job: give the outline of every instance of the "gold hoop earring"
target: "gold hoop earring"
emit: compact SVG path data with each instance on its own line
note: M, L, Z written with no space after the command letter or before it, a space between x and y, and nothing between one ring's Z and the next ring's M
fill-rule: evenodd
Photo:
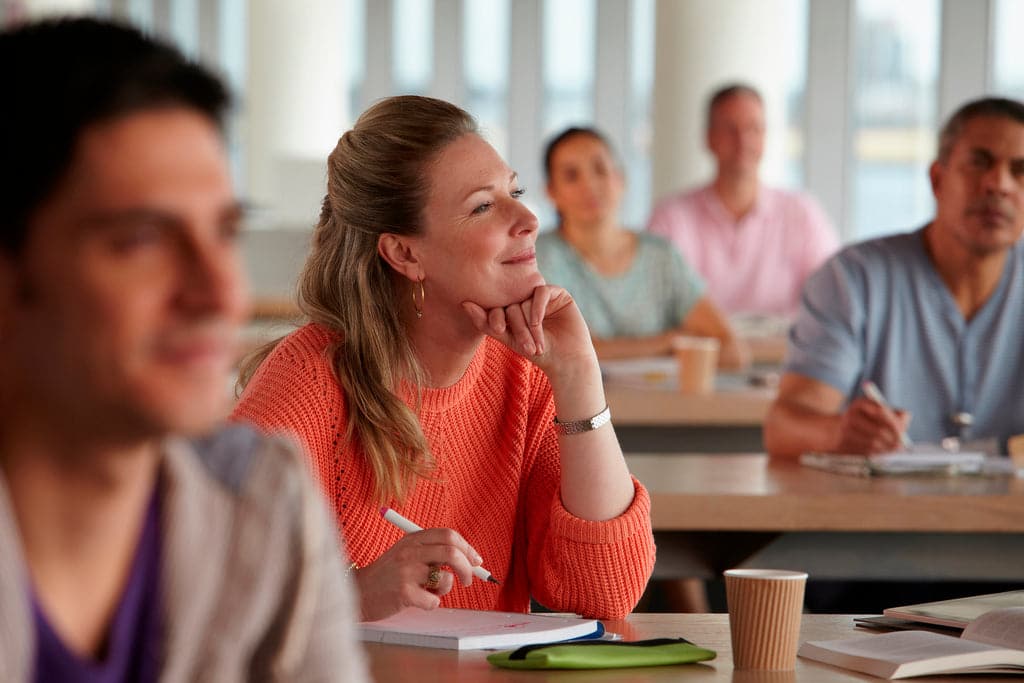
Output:
M423 312L423 303L425 299L425 294L423 282L423 279L419 279L414 286L412 292L412 300L417 318L422 318ZM419 296L417 301L417 284L418 286L418 292Z

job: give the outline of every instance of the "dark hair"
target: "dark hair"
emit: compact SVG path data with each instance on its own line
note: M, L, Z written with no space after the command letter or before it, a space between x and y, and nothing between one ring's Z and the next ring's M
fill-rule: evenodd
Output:
M0 250L17 253L27 238L28 222L33 212L48 198L70 166L79 137L87 126L145 109L175 106L187 106L206 116L220 128L230 98L222 81L204 68L187 60L176 48L147 37L135 28L89 18L47 20L0 32L0 87L4 102L0 112Z
M978 117L987 116L1008 118L1024 125L1024 103L1011 99L996 97L987 97L967 102L951 115L941 130L938 140L938 151L937 158L940 163L944 163L948 159L952 148L967 122Z
M543 159L546 180L550 180L554 153L558 146L568 139L577 136L587 136L595 139L602 143L609 151L613 159L618 163L613 146L605 135L596 129L591 127L569 127L549 140L545 147Z
M732 83L719 88L713 93L708 102L706 114L706 127L710 128L714 111L718 106L726 100L738 95L744 95L752 97L763 105L763 99L759 91L752 86L742 83Z

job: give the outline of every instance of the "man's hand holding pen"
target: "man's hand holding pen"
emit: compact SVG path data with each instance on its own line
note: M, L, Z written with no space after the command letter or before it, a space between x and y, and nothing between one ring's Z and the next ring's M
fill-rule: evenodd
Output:
M852 400L840 419L835 453L872 454L902 450L912 445L905 433L912 417L907 411L890 408L873 383L864 383L864 394Z

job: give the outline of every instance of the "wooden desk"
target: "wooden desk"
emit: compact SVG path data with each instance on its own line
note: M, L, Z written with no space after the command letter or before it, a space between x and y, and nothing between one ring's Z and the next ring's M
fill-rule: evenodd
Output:
M625 451L635 452L678 451L708 452L762 451L761 427L774 395L774 389L743 386L739 378L729 377L714 392L707 395L688 395L671 388L647 387L610 381L605 381L605 392L616 430Z
M752 361L756 364L762 364L781 365L785 358L788 347L788 340L785 334L769 336L742 337L750 352Z
M604 622L609 631L623 633L627 640L669 636L681 636L717 652L717 658L706 663L663 667L584 671L517 671L497 669L486 662L486 652L476 651L460 652L371 643L365 644L372 676L379 683L413 680L424 683L475 683L479 681L523 681L534 683L549 681L645 683L649 681L700 681L708 683L833 683L875 681L879 679L799 658L794 672L733 671L727 614L633 614L625 620ZM853 627L851 615L803 615L800 641L850 637L868 632ZM943 676L913 679L946 683L983 680L976 677ZM984 683L1019 682L1019 677L984 676Z
M790 462L773 462L765 455L644 454L627 456L630 469L648 488L652 497L652 520L658 542L658 566L654 572L660 579L689 575L713 579L730 566L762 566L804 569L816 578L1020 581L1024 557L1024 480L1010 477L934 476L852 477L806 468Z
M605 391L616 428L641 426L722 427L748 427L760 429L769 406L774 397L774 390L763 388L724 388L707 395L684 394L676 390L643 387L606 382Z
M277 297L263 296L253 298L251 306L251 317L255 320L284 321L291 321L297 319L301 314L293 296L283 296Z

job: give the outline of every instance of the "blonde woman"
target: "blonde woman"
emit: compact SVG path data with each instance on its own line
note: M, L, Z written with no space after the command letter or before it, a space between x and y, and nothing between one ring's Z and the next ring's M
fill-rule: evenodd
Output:
M652 569L654 556L647 491L629 474L609 418L596 355L580 311L565 290L544 284L535 262L536 219L522 203L517 176L479 135L473 118L452 104L430 98L407 96L386 99L367 110L329 156L328 192L300 284L300 305L310 321L242 372L247 383L234 416L270 431L292 431L305 446L346 538L365 619L381 618L407 606L527 611L531 596L550 608L606 618L623 616L636 605ZM390 506L426 530L406 535L381 518L380 506ZM501 584L474 579L472 568L484 565Z

